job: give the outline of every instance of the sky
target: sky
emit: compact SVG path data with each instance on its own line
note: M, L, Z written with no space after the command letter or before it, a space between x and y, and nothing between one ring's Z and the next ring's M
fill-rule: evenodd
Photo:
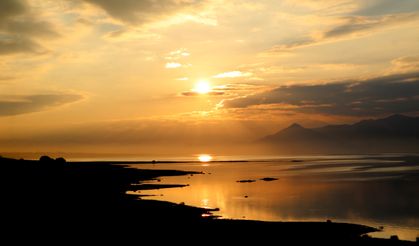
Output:
M238 1L199 0L0 0L0 152L39 152L130 153L134 154L215 152L228 146L238 146L245 142L253 141L296 122L308 127L356 122L361 119L381 117L396 113L417 115L419 111L419 2L415 0L279 0Z

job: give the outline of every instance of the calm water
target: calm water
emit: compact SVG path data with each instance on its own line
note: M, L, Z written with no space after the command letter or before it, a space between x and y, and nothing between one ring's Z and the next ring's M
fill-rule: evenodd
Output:
M173 177L162 177L160 183L169 184L190 184L186 187L138 192L144 195L155 195L147 199L163 200L190 205L220 209L217 215L227 218L233 218L278 221L324 221L329 218L334 221L360 223L373 226L384 226L384 232L374 234L374 236L385 237L396 234L402 239L415 240L419 235L419 157L375 156L325 156L323 157L307 157L260 160L254 160L246 162L225 162L193 163L149 164L133 165L133 167L151 169L172 169L194 171L201 171L205 173L200 175ZM260 179L268 177L278 179L271 181L264 181ZM250 183L240 183L239 180L256 180Z

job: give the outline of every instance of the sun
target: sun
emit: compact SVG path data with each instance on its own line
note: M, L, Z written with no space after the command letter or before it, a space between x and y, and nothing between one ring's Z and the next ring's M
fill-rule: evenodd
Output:
M212 156L211 156L207 154L202 154L198 156L199 161L202 162L209 162L213 159Z
M208 94L212 90L209 82L204 80L201 80L196 83L194 89L192 90L199 94Z

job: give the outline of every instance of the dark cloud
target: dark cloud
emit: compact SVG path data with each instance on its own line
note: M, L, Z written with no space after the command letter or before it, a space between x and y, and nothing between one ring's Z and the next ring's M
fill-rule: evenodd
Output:
M163 17L188 8L193 7L199 6L205 0L197 0L193 1L187 0L161 0L157 1L153 0L83 0L90 3L91 3L100 7L106 11L110 15L117 19L127 22L136 24L140 24Z
M377 0L373 1L365 1L365 6L359 10L354 13L360 15L377 15L390 14L408 12L419 11L419 2L416 0Z
M81 100L84 96L77 94L40 94L38 95L27 95L23 96L7 95L2 95L0 101L0 116L8 116L17 115L47 110L47 109L60 106Z
M376 16L349 16L343 18L344 23L322 33L315 38L307 36L285 41L280 44L274 46L270 51L279 52L288 51L294 49L322 43L330 40L364 34L374 30L376 30L398 24L415 20L419 18L419 13L399 13L399 14Z
M182 95L185 96L196 96L203 95L197 92L191 91L185 91L187 92L182 92ZM222 91L210 91L212 92L205 93L205 95L216 96L224 95L225 93Z
M347 20L345 24L336 27L324 33L322 37L327 38L339 37L356 33L367 31L373 29L387 26L417 19L419 15L416 13L409 13L407 14L398 14L390 15L375 17L355 16L347 17Z
M36 18L31 17L27 18L18 20L10 20L3 24L3 30L12 33L17 33L20 35L35 37L55 37L59 35L54 29L53 25L49 22L37 20Z
M403 74L381 77L360 81L348 81L330 84L282 86L269 91L243 97L228 100L224 100L223 105L227 108L244 108L253 106L270 105L283 105L284 110L299 112L319 113L337 115L352 115L357 116L415 112L419 111L419 73Z
M35 42L30 39L21 37L9 37L5 40L1 40L0 38L0 55L4 55L18 53L24 52L41 53L45 51L45 49Z
M30 10L25 1L21 0L2 0L0 3L0 55L4 55L16 53L26 53L30 52L35 53L43 53L47 50L39 44L39 38L49 38L59 36L59 35L55 30L53 25L48 22L39 20L39 18Z
M5 19L9 18L9 17L18 15L22 14L27 10L25 2L20 0L1 0L0 3L0 22Z

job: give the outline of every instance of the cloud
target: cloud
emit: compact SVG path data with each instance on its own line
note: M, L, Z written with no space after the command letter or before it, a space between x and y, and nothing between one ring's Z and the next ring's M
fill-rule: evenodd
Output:
M178 60L182 58L190 56L190 53L185 49L180 49L169 52L168 54L165 58L165 59L170 60Z
M17 33L20 35L35 37L54 37L58 36L57 32L55 31L53 26L51 23L44 21L40 21L33 17L27 17L22 19L16 20L10 20L6 22L2 25L4 31L11 33Z
M192 65L190 64L181 64L179 60L186 58L189 56L190 56L190 54L187 50L182 48L182 49L175 50L168 53L164 58L165 60L169 60L168 61L165 65L165 68L169 69L173 69L183 67L189 67Z
M419 4L417 0L400 0L396 1L392 0L320 0L284 0L285 3L291 6L297 6L304 7L304 10L316 11L317 13L330 16L340 14L348 14L369 16L411 12L419 10Z
M178 68L182 67L182 64L175 62L169 62L165 64L165 68L170 69Z
M235 97L240 96L246 94L253 93L251 92L266 90L266 86L252 84L236 83L232 83L230 84L226 84L222 85L212 86L211 90L209 93L205 93L205 95L216 96L220 96L222 95L226 97ZM186 96L197 96L202 95L194 90L193 88L192 90L186 91L181 93L181 95Z
M352 16L342 17L341 19L343 23L328 30L313 35L309 35L295 38L295 39L284 41L280 44L273 46L270 51L275 52L282 52L304 47L321 44L327 42L370 34L374 31L393 26L399 24L413 21L419 18L419 13L400 13L396 14L377 16Z
M16 53L43 53L47 50L39 44L39 39L46 38L52 38L60 35L55 31L54 26L50 23L39 19L30 8L26 1L20 0L2 0L0 3L0 55L6 55Z
M396 1L392 0L372 0L368 1L364 1L362 8L354 12L359 15L380 15L392 13L396 13L411 12L419 10L419 4L417 0L400 0Z
M224 108L248 108L264 106L272 106L286 110L297 112L314 113L347 116L363 116L396 113L402 113L415 112L419 111L419 72L403 74L381 77L366 80L352 81L344 81L339 83L308 85L302 85L282 86L275 89L251 95L224 100L223 103Z
M7 17L18 15L24 13L26 10L26 5L23 1L17 0L4 0L0 1L0 22L3 20L9 18Z
M235 92L236 93L244 93L248 94L257 91L261 91L266 90L267 87L263 85L252 84L240 83L230 83L232 84L228 84L216 86L213 88L217 90L222 90L222 91L231 93Z
M328 31L323 34L323 38L327 39L328 38L332 38L350 35L353 34L359 34L363 32L372 30L373 29L380 28L401 23L411 21L417 19L419 16L417 13L408 13L406 14L397 14L381 16L376 17L354 16L346 17L346 23L342 25L336 27Z
M279 52L288 51L297 48L308 46L313 44L317 42L315 38L308 36L304 36L306 37L301 37L290 40L286 40L280 44L273 46L270 51L275 52Z
M161 0L157 1L153 0L84 0L84 1L98 6L104 10L110 15L115 18L131 24L143 24L147 22L156 20L175 13L192 8L199 7L205 0L197 0L193 1L189 0Z
M13 37L9 37L8 39L4 40L0 40L0 55L4 55L18 53L25 52L40 53L44 52L44 49L39 45L35 42L29 39L25 38Z
M355 9L359 9L359 4L357 1L339 0L320 0L322 1L316 0L284 0L283 2L288 5L294 7L303 7L303 9L312 11L321 12L319 13L327 12L328 15L347 13Z
M180 93L184 96L198 96L203 94L193 91L187 91ZM211 91L207 93L205 93L205 95L216 96L224 95L226 93L222 91Z
M240 71L228 71L230 72L226 72L218 74L212 77L215 78L228 78L245 77L250 76L253 74L249 72L244 72L244 73Z
M34 95L23 95L19 96L15 95L2 95L0 101L0 116L7 116L18 115L36 112L47 110L51 108L57 107L83 99L83 96L78 94L38 94Z
M418 71L419 69L419 55L415 55L417 56L408 56L400 57L391 61L392 65L394 66L394 70L399 72L402 71L404 72L409 71Z

